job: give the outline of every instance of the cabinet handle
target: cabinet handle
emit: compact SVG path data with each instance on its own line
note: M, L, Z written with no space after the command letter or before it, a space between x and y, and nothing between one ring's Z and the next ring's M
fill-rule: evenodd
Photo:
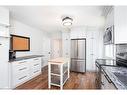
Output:
M35 73L39 71L38 69L37 71L33 72Z
M34 66L40 65L38 64L34 64Z
M28 76L24 76L20 78L18 79L21 80L27 77Z
M0 45L2 45L1 42Z
M18 70L20 71L28 68L26 67L22 68Z
M21 61L23 62L18 62L20 63L24 63L28 61Z
M104 74L105 78L107 79L109 83L112 83L110 79L109 79L107 75Z
M33 59L36 60L40 60L38 59Z

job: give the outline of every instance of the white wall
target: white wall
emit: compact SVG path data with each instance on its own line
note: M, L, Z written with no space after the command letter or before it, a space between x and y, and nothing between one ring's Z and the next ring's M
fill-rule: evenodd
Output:
M113 25L114 25L114 9L112 8L108 14L106 18L105 24L105 28L106 27Z
M41 31L32 27L29 26L23 23L13 19L11 19L10 22L11 26L10 29L10 33L13 34L23 36L30 37L30 51L22 52L17 52L16 55L18 57L30 55L43 55L43 51L44 53L43 48L43 41L44 39L42 38L47 37L46 33L43 31Z
M59 32L54 32L50 33L50 39L62 39L62 32L58 31Z
M50 35L51 49L51 58L61 57L62 55L62 32L58 31L59 32L52 32Z
M114 45L112 44L110 45L104 45L104 57L113 58L114 58L114 57L115 51L114 53L115 49L114 51ZM106 18L105 25L105 29L110 26L114 25L114 9L112 8L108 14ZM104 31L105 33L105 30Z

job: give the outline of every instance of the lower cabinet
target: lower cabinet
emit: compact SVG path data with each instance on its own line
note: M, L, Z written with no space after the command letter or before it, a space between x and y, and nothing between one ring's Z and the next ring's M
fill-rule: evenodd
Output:
M113 90L114 89L115 91L116 88L112 82L109 78L105 73L101 72L101 89Z
M11 63L11 87L14 88L15 88L20 85L31 79L35 77L41 73L41 57L37 57L39 58L33 58L19 61L15 61Z

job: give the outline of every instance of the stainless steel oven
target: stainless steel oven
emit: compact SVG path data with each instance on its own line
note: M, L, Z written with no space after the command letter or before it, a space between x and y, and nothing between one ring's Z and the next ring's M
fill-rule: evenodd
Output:
M127 67L127 44L117 44L116 47L116 64L119 66Z

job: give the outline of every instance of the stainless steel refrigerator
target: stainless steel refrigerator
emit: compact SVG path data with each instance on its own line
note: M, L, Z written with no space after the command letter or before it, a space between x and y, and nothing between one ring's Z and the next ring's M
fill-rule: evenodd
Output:
M71 39L71 66L70 67L71 71L80 72L84 73L85 71L86 73L86 39Z

